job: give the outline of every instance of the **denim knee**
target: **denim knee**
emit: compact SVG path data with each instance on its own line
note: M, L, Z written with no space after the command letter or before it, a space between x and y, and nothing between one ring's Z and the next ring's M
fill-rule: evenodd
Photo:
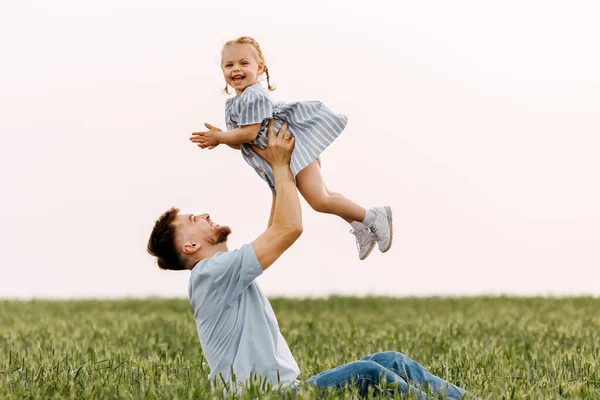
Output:
M381 353L381 354L399 359L403 361L408 360L410 360L410 358L403 354L397 351L388 351Z
M395 351L386 351L372 354L364 357L362 360L372 360L381 363L390 364L395 362L401 365L408 363L415 362L407 356L399 352Z
M397 351L382 351L384 352L379 352L370 354L362 358L362 360L368 360L378 358L408 358L408 357L401 353Z
M416 362L409 357L399 352L394 351L389 353L393 353L393 355L398 363L403 365L408 364L412 364Z
M368 360L363 361L358 361L361 367L359 375L359 378L365 379L375 384L379 383L380 379L387 379L386 375L385 370L381 365L374 361Z

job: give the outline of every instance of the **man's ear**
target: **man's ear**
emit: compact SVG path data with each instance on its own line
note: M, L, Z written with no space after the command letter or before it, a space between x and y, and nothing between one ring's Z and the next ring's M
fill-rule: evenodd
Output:
M200 249L200 244L194 242L188 241L182 245L181 249L184 254L192 254Z

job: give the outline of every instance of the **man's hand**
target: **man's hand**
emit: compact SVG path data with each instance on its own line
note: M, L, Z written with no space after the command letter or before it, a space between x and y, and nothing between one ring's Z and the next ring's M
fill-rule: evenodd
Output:
M289 166L292 152L295 143L295 139L287 129L288 126L287 121L283 123L276 138L274 135L274 123L272 119L269 122L267 134L268 139L267 149L263 150L255 146L252 146L253 151L255 152L273 167L276 165L284 165Z
M211 125L207 123L204 124L208 131L200 132L193 132L189 140L196 144L203 149L205 148L212 149L216 147L220 144L220 134L222 130Z

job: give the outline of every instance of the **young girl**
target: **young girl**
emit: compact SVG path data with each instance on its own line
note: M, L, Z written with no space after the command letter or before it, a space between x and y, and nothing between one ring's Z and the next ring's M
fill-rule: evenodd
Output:
M190 140L202 148L212 149L220 144L226 144L235 149L240 149L244 159L270 187L275 197L276 193L273 175L270 165L252 150L252 145L265 149L267 144L266 131L269 119L273 119L276 133L284 122L288 122L288 130L295 138L295 146L292 154L290 168L296 180L298 190L314 210L324 213L334 214L349 222L352 227L351 233L355 235L360 260L365 259L370 253L376 241L381 252L389 251L392 241L392 215L390 206L371 208L367 210L341 195L328 190L321 174L319 156L337 137L346 126L347 117L334 113L318 101L288 103L275 103L258 80L261 75L266 75L268 91L274 90L270 83L268 69L262 52L258 43L250 37L241 37L235 40L226 42L222 50L221 68L226 82L225 93L230 85L235 91L237 96L226 100L226 124L229 131L225 132L206 123L207 132L194 132Z

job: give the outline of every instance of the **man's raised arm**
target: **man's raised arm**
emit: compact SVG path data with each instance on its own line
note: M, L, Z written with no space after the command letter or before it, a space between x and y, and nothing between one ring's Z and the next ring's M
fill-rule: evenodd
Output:
M295 140L287 130L287 123L283 124L277 137L274 136L273 123L271 119L268 130L268 144L265 151L254 147L254 151L270 164L274 174L275 188L277 193L272 210L272 222L265 232L253 241L253 246L258 260L263 270L271 266L300 236L302 232L302 221L301 208L295 183L289 165Z

